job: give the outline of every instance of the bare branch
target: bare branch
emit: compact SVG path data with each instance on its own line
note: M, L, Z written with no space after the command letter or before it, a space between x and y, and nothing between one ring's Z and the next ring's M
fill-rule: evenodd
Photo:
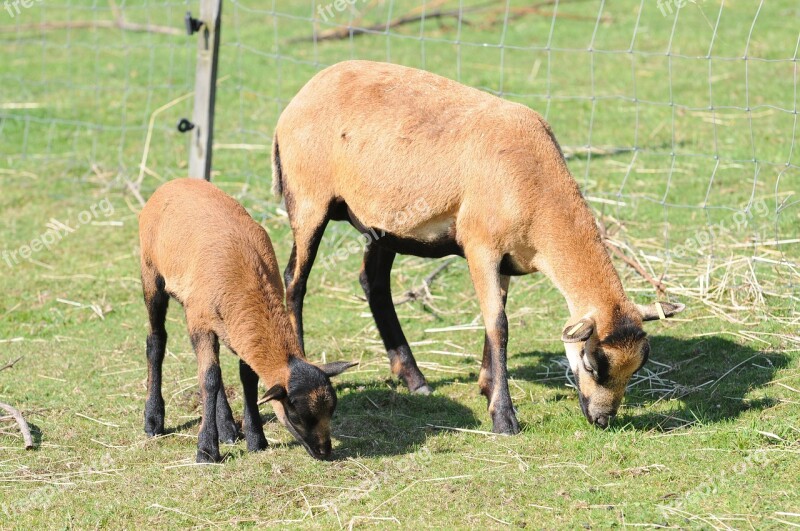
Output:
M415 289L408 291L401 296L393 300L393 305L399 305L407 302L429 298L431 296L430 291L430 287L434 279L438 276L453 263L454 263L457 258L453 257L446 260L437 268L424 279L422 285Z
M291 42L337 40L349 38L351 34L355 36L371 33L382 32L392 28L419 21L461 16L466 13L481 10L491 6L496 3L492 1L484 4L461 9L445 10L440 9L423 12L419 8L386 23L379 23L363 27L356 27L352 26L334 28L316 33L309 37L302 37L290 40ZM426 8L431 9L429 4ZM466 23L463 19L461 23Z
M12 367L24 357L24 355L23 355L12 361L6 363L4 366L0 367L0 373L4 370L12 368Z
M26 421L20 412L11 406L0 402L0 409L3 409L9 413L17 423L23 436L26 451L34 448L34 445L30 429Z
M608 231L604 223L599 219L597 219L597 224L600 231L603 242L608 250L628 265L655 288L659 296L666 296L666 289L660 278L657 281L653 276L649 274L639 262L634 259L629 257L619 249L610 238Z

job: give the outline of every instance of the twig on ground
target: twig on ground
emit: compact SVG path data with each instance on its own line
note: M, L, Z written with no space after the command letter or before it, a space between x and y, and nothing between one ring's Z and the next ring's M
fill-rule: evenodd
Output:
M77 416L96 423L102 425L115 428L119 428L120 426L115 424L97 419L81 413L76 412L75 415Z
M446 260L423 280L422 286L408 291L401 296L392 300L395 306L403 304L407 302L424 299L427 299L431 297L430 288L433 281L446 269L455 262L456 258L454 257Z
M475 11L491 6L495 2L488 3L459 10L438 10L427 11L432 7L428 5L425 10L418 8L410 11L404 15L384 23L378 23L362 27L358 27L353 24L343 27L334 28L316 33L310 36L291 39L290 43L309 41L339 40L355 36L383 31L414 22L451 17L458 17L468 12ZM360 18L353 22L361 22Z
M454 431L459 432L476 434L490 436L505 436L502 434L479 430L470 429L454 427L437 425L433 424L426 424L426 426L440 430Z
M485 3L458 9L432 9L433 6L442 5L443 1L436 2L425 6L425 10L417 8L387 22L381 22L366 26L358 26L362 17L346 26L333 28L309 36L291 39L290 43L309 41L339 40L366 34L386 32L390 29L409 24L429 20L449 18L457 18L465 25L472 25L462 17L469 13L484 12L488 10L504 15L490 21L490 25L507 20L515 20L531 14L571 18L590 18L594 21L594 17L561 13L545 12L540 8L556 4L556 0L546 0L533 6L509 8L504 3L500 5L495 1L490 1ZM607 16L602 21L608 21Z
M4 366L0 367L0 373L4 370L12 368L18 362L25 356L23 355L12 361L6 363Z
M25 444L25 449L30 450L34 448L34 445L30 429L26 421L20 412L16 409L9 405L4 403L0 403L0 409L3 409L11 415L18 425L22 434Z

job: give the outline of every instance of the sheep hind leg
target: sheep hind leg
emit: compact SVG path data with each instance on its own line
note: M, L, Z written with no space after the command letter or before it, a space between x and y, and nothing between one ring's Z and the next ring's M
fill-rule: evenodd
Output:
M392 300L390 284L390 273L396 253L379 245L373 244L366 248L360 276L360 282L363 288L376 324L388 354L392 372L401 379L413 393L427 395L432 392L416 363L407 340L404 335Z
M151 437L165 434L165 406L162 394L162 366L166 349L167 335L165 323L169 300L169 296L165 290L165 285L163 277L151 267L142 267L142 282L144 299L149 319L149 332L146 342L146 353L148 369L147 388L147 394L144 417L144 429L146 434Z

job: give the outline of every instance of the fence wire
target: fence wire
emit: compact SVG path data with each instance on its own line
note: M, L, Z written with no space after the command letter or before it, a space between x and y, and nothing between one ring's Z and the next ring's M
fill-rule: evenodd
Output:
M535 109L549 120L589 201L608 227L610 241L657 279L662 278L671 292L704 300L721 314L752 305L770 305L774 315L797 323L800 231L800 172L797 146L800 8L791 0L736 2L723 0L593 1L336 0L330 1L224 0L214 177L244 182L240 197L273 216L277 207L269 198L269 147L273 124L292 95L316 72L339 61L354 58L394 62L430 70ZM97 167L109 168L130 180L143 173L145 189L185 173L187 140L174 130L178 118L190 115L191 98L169 106L194 88L195 40L182 34L183 13L198 9L194 2L160 1L43 0L28 8L0 10L0 39L6 52L0 67L0 153L9 169L50 163L62 178L81 178Z

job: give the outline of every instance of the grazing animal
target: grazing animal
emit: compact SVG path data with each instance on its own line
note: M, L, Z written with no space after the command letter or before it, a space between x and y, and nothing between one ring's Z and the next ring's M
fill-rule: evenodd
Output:
M271 401L279 420L314 458L325 459L331 456L330 421L336 406L336 395L329 379L355 364L339 361L318 367L307 362L291 327L283 301L284 294L277 262L271 242L265 230L253 220L239 203L205 180L177 179L164 184L152 195L139 216L142 285L150 326L147 342L148 390L145 413L145 432L151 436L164 434L164 402L161 392L162 366L166 345L165 319L170 295L183 305L193 348L196 352L203 410L198 442L197 462L220 462L219 441L233 442L239 434L224 392L219 364L219 341L240 357L240 375L244 391L244 413L243 424L248 450L257 451L268 447L257 405L257 386L259 377L268 389L265 398Z
M565 297L571 316L562 337L579 389L580 404L589 422L605 428L617 411L630 377L646 362L649 346L641 322L681 312L683 305L664 303L643 308L629 301L605 248L593 217L567 167L560 148L547 122L532 110L425 71L379 62L345 61L321 71L306 84L284 110L278 122L273 141L273 192L284 197L295 241L285 276L289 314L302 346L302 306L308 276L328 220L346 220L363 233L381 234L366 247L360 279L394 373L403 379L412 392L431 392L415 361L399 323L390 293L390 271L397 252L431 258L454 254L466 257L484 321L485 338L479 386L488 401L494 432L510 434L520 431L507 384L506 352L508 329L505 307L510 277L540 271L549 277Z

